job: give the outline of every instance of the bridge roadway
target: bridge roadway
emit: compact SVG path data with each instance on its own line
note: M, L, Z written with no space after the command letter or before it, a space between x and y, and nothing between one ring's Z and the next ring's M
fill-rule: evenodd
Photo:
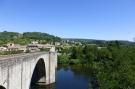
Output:
M0 56L0 89L30 89L32 88L34 84L43 84L48 85L46 84L54 83L55 81L55 72L57 65L57 53L55 52L39 52L35 53L25 53L12 55L4 56Z

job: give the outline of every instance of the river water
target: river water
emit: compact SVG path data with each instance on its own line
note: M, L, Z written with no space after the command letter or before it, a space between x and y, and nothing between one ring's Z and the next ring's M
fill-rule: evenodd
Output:
M52 84L48 86L38 86L38 85L33 88L34 89L99 89L97 88L89 88L92 87L90 82L92 78L90 72L91 71L87 68L83 68L82 66L76 67L78 66L59 66L57 70L56 77L56 83Z

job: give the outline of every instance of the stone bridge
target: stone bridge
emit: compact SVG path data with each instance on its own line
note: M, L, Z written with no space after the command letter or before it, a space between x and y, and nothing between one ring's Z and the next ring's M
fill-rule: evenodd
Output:
M39 52L37 53L26 53L7 56L1 56L0 59L0 89L32 89L32 86L35 84L46 84L54 83L55 81L55 70L57 66L57 53L55 52L49 52L47 53L43 52Z

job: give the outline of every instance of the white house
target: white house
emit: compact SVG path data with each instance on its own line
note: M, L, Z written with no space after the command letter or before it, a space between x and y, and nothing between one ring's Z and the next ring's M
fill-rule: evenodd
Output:
M5 47L0 47L0 51L6 51L9 50Z

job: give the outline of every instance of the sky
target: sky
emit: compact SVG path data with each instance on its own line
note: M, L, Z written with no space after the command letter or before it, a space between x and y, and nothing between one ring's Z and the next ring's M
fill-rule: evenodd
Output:
M39 32L43 32L58 36L64 38L85 38L90 39L111 40L128 40L132 41L135 36L135 0L0 0L0 31L4 31L25 32L32 32L34 31Z

